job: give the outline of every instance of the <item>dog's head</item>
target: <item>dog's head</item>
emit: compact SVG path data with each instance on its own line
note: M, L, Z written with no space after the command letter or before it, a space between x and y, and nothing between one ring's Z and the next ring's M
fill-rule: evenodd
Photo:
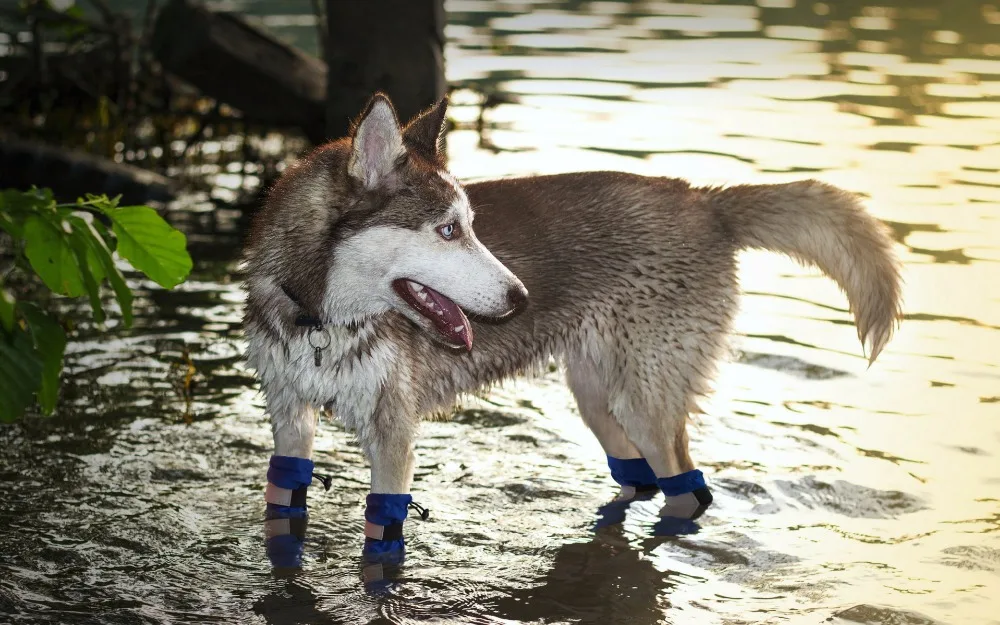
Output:
M483 317L504 318L526 302L526 287L475 237L473 208L462 186L444 169L440 140L444 126L446 103L444 99L401 128L389 98L377 93L356 122L349 140L340 141L340 157L330 160L331 167L343 170L330 173L338 190L328 239L331 257L321 307L325 316L334 321L347 321L376 316L394 310L400 312L441 344L472 349L472 328L464 311Z

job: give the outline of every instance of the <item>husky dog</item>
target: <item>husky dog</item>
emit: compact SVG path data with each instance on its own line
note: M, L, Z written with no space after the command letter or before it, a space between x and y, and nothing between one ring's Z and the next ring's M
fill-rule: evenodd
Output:
M665 515L693 519L712 499L689 454L686 423L725 349L738 301L736 252L748 248L770 249L819 268L846 292L861 340L873 362L890 338L900 310L900 275L885 228L849 193L817 181L697 189L682 180L611 172L590 172L496 180L462 185L447 171L440 143L447 105L444 100L401 127L388 97L377 93L358 119L350 136L321 146L286 171L271 190L252 227L246 251L248 361L259 375L272 422L275 447L265 496L271 510L304 512L318 408L326 407L355 433L371 464L371 491L366 512L366 550L400 548L414 467L414 443L421 415L452 406L457 396L538 368L553 358L563 363L582 416L607 453L624 500L643 490L660 488L666 495Z

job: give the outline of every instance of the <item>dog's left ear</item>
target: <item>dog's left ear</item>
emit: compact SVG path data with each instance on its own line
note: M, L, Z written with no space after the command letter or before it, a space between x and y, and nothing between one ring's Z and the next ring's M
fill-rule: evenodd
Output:
M367 190L373 190L383 186L390 181L394 174L397 163L405 154L402 135L395 111L389 99L384 94L378 93L372 97L358 121L352 139L352 149L347 172Z
M434 105L424 111L408 123L403 132L403 138L407 147L433 162L439 163L444 160L443 138L448 100L446 95Z

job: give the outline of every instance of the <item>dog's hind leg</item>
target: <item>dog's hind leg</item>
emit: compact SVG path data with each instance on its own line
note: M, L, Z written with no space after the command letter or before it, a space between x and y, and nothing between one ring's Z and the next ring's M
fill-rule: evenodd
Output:
M688 451L688 436L686 430L688 413L683 402L659 402L655 404L613 401L612 413L630 440L634 443L648 463L656 477L655 483L665 495L665 504L659 516L692 519L699 517L712 502L712 496L706 485L701 471L696 469Z
M699 314L699 302L688 302L675 297L667 301L654 293L645 301L633 298L628 308L618 311L616 315L597 320L583 328L583 350L591 364L589 375L597 380L588 387L607 389L607 411L652 470L656 484L667 499L660 516L690 519L700 516L713 499L701 472L695 468L688 450L687 420L690 413L697 411L696 398L708 392L708 381L713 373L716 359L723 353L729 317L727 308ZM581 376L570 361L570 378ZM578 379L570 384L583 389L587 384ZM661 310L669 310L671 315L661 319ZM603 429L614 431L609 424Z
M629 501L638 494L657 490L655 475L637 447L629 440L622 427L610 414L608 388L589 356L580 353L566 359L566 381L575 398L581 417L590 430L594 433L606 454L613 479L620 485L620 491L615 501Z
M613 370L619 376L611 386L610 411L625 433L646 459L656 476L656 482L667 500L659 516L694 520L713 502L701 471L696 469L688 451L687 416L696 409L695 398L703 393L707 378L704 374L714 363L697 349L684 353L682 348L659 348L662 344L651 339L617 355L625 361ZM678 345L668 341L665 345Z

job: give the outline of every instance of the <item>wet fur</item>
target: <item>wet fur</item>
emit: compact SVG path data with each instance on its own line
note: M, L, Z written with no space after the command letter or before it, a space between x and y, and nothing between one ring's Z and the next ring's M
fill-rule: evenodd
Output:
M249 341L248 358L260 377L275 430L277 453L309 456L317 406L327 406L354 432L373 463L373 492L408 492L412 477L413 445L420 416L451 406L458 396L532 370L554 358L565 364L583 416L610 454L645 456L660 477L694 468L687 452L686 418L708 387L738 306L736 252L751 247L778 251L824 270L846 293L873 361L892 334L900 306L900 275L884 226L865 212L855 196L819 181L698 189L681 180L608 172L592 172L488 181L465 185L479 239L529 290L529 305L517 315L500 322L473 320L475 343L470 352L447 349L398 311L335 321L324 328L332 343L317 368L304 330L293 323L302 310L322 316L331 268L359 234L384 224L416 229L438 217L455 200L456 188L442 172L442 154L437 150L443 103L412 123L403 134L406 154L393 164L393 189L361 193L349 173L351 137L323 146L288 170L276 185L254 225L247 249L248 291L245 324ZM286 285L301 302L293 303L279 286Z

